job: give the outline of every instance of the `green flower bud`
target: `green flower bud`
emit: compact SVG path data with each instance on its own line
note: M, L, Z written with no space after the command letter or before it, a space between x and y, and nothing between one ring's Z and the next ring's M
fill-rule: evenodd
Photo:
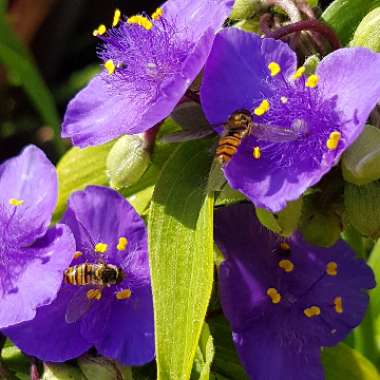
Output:
M367 125L362 133L359 137L347 150L343 155L342 160L342 170L344 179L347 181L357 185L363 185L371 182L380 179L380 130L370 125Z
M149 153L144 148L144 139L137 135L125 135L116 142L108 154L106 166L107 168L107 174L109 178L111 187L118 189L130 186L136 183L142 176L150 164L151 161Z
M377 7L367 14L363 19L356 30L353 38L350 44L352 46L360 46L365 47L371 49L376 52L380 52L380 27L379 29L380 21L380 7Z
M320 58L318 55L314 54L306 58L306 59L303 66L305 67L305 75L309 76L315 73L317 67L320 62Z
M234 4L230 18L234 20L238 20L247 19L254 15L261 6L261 0L236 0Z
M44 364L44 372L42 380L86 380L86 378L83 374L79 369L67 364Z
M245 31L254 33L261 34L260 25L259 21L255 19L251 19L247 20L242 20L233 25L236 27Z
M108 359L101 357L92 357L88 355L82 357L78 360L78 364L82 372L83 372L87 379L106 380L123 379L127 380L132 379L131 369L127 367L123 368L117 365Z

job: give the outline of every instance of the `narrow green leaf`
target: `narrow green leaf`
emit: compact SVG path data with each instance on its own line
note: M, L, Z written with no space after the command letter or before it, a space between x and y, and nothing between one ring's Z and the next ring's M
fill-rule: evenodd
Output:
M210 147L213 141L207 140L200 142L189 142L182 145L174 152L163 169L155 188L149 218L149 245L155 315L156 355L159 380L185 380L189 379L193 361L212 289L213 273L213 199L205 192L207 178L211 164Z
M21 44L11 30L6 21L5 14L0 11L0 60L7 68L11 73L16 75L19 79L21 84L39 112L44 121L55 131L55 144L58 151L63 153L63 143L60 137L60 118L56 108L54 100L48 88L44 82L29 53Z
M344 344L340 344L333 348L324 349L322 356L322 360L325 370L326 380L380 380L379 374L375 366L362 355L358 352L350 348Z
M375 275L376 280L378 285L380 282L380 238L376 243L372 251L368 261L369 266L371 267ZM378 286L371 291L371 297L372 311L374 316L380 316L380 286Z

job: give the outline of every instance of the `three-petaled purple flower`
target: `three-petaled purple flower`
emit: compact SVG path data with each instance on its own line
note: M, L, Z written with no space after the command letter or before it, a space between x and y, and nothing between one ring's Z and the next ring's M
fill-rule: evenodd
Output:
M76 267L76 280L79 285L64 283L56 299L51 305L39 308L35 319L7 329L3 332L8 336L25 352L46 361L59 362L77 357L93 346L103 355L119 361L127 365L141 365L154 359L154 330L152 297L150 283L145 224L128 202L116 192L107 188L93 186L72 195L69 201L69 208L63 217L62 222L71 228L76 240L76 252L70 268ZM86 278L91 277L91 265L110 265L117 269L121 274L115 284L109 286L83 285ZM79 267L84 268L83 263L87 269L80 271Z
M40 149L34 146L27 146L20 155L5 162L0 167L0 293L0 328L11 326L34 318L37 308L51 303L56 297L62 281L63 272L71 260L75 244L73 236L67 226L59 225L48 229L55 206L57 197L57 178L55 168Z
M94 32L103 40L103 45L99 50L99 57L103 60L105 68L103 72L95 77L69 104L63 123L62 136L71 138L73 144L81 146L95 145L103 143L124 134L134 134L143 132L166 118L174 108L204 65L210 51L216 32L222 25L232 8L233 0L169 0L150 17L138 15L121 21L119 10L115 12L114 28L108 31L103 25Z
M296 68L296 55L285 43L271 39L261 38L257 35L232 28L221 31L217 36L206 65L201 91L202 105L209 122L215 125L224 124L233 113L243 110L250 112L254 126L250 135L244 138L237 152L223 170L230 185L243 193L254 202L257 207L263 207L275 212L281 210L288 201L296 199L310 186L314 184L337 163L342 153L360 134L371 110L380 98L380 83L374 79L380 77L380 55L363 48L348 48L337 50L322 60L315 74L304 77L305 67Z
M292 380L297 379L324 380L323 369L320 362L320 347L336 345L362 320L368 303L368 296L365 290L375 286L373 273L363 260L356 259L352 250L342 241L329 249L310 246L297 234L285 241L263 228L257 220L252 205L242 204L217 210L215 221L215 240L226 259L220 266L220 290L223 309L232 326L233 338L243 364L250 377L255 380Z

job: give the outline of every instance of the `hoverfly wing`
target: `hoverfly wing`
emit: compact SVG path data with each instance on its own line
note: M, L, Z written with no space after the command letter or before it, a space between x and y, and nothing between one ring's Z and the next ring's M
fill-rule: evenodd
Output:
M71 324L76 322L82 318L89 310L94 300L92 299L88 299L86 295L88 288L87 286L83 286L78 289L69 302L66 309L65 315L65 319L66 323Z

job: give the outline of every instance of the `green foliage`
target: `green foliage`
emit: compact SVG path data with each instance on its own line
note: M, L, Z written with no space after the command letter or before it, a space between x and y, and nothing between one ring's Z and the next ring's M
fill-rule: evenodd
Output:
M149 219L149 246L155 316L156 356L159 380L184 380L189 378L194 357L211 293L213 277L213 198L206 193L206 180L211 164L210 146L212 141L207 140L200 142L189 142L178 147L165 165L157 182L153 196Z
M105 358L100 357L82 356L78 361L78 365L80 369L87 379L92 380L132 380L132 373L130 368L121 368L115 363Z
M232 11L230 17L233 20L241 20L250 18L262 5L260 0L236 0Z
M380 49L380 30L379 26L380 20L380 7L377 7L365 16L361 22L356 30L352 40L350 44L352 46L360 46L368 48L379 53Z
M67 364L46 364L44 369L44 373L42 379L43 380L88 380L82 373L79 369L71 365Z

